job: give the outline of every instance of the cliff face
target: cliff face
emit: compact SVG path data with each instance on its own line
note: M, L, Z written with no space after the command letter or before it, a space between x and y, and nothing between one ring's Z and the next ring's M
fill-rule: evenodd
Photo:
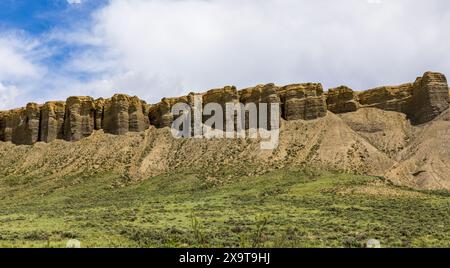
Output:
M57 139L64 139L64 128L65 102L46 102L41 109L40 134L40 141L47 142L51 142Z
M449 89L445 75L438 73L427 72L413 83L404 84L399 86L385 86L361 92L357 92L345 86L331 89L325 94L321 84L317 83L296 84L279 87L273 84L261 85L239 91L233 86L210 90L205 93L199 94L192 93L187 96L175 98L164 98L157 104L149 105L137 97L118 94L109 99L94 99L90 97L70 97L64 102L48 102L43 105L32 103L23 108L0 112L0 141L9 141L15 144L33 144L39 141L46 142L51 142L57 139L64 139L68 141L77 141L89 136L96 130L102 129L107 133L118 135L123 135L129 132L140 132L146 130L151 125L160 128L170 126L174 119L170 109L177 103L182 102L192 105L194 95L201 96L204 105L212 102L221 104L241 102L245 104L250 103L280 103L281 117L286 121L301 120L311 120L324 117L330 111L337 114L354 112L362 108L373 108L404 113L413 124L422 124L433 120L449 107ZM206 121L207 117L202 118Z
M361 92L355 92L347 87L343 86L329 91L327 97L328 109L335 113L353 112L361 108L373 107L388 111L394 111L406 114L413 124L422 124L431 121L439 115L449 107L449 91L446 78L443 74L431 72L427 72L421 77L417 78L415 82L396 86L388 86L376 88Z
M327 111L322 85L318 84L309 83L307 84L302 84L290 85L283 87L278 90L278 94L283 104L282 116L286 120L310 120L319 118L325 116Z
M413 88L412 99L409 105L409 109L407 113L417 125L419 124L427 122L433 119L444 111L449 107L449 101L448 86L446 78L443 74L427 72L422 78L418 78L415 83Z
M330 89L327 95L327 99L326 99L328 111L329 110L332 112L337 114L350 112L354 112L358 110L360 105L357 100L356 93L351 89L345 86L341 86L341 87Z
M15 109L10 111L4 112L0 114L1 119L0 128L1 126L0 135L3 141L10 141L16 144L32 144L38 141L39 139L40 113L41 107L34 103L29 103L25 108Z
M149 127L149 120L148 105L143 101L136 97L132 97L122 94L118 94L113 96L110 100L105 101L103 105L103 115L98 111L101 109L97 109L97 116L102 116L102 122L101 126L105 131L107 133L119 135L123 135L129 132L139 132L143 131Z

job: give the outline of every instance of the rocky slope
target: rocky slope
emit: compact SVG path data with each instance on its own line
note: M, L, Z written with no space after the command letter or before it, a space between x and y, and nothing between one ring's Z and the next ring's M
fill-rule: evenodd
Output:
M192 93L185 97L163 99L160 103L149 105L138 98L120 94L108 99L93 99L89 97L71 97L65 102L49 102L43 105L29 104L24 108L0 112L0 173L0 177L18 177L31 180L38 177L60 177L72 174L86 176L96 173L113 172L136 180L179 169L197 169L211 180L223 180L225 168L229 174L244 172L259 173L287 166L306 165L343 170L350 172L384 176L399 184L428 189L450 189L450 151L448 137L450 132L449 111L449 91L446 79L442 74L427 72L413 83L392 87L382 87L360 92L344 86L324 92L321 85L312 83L291 85L280 87L273 84L261 85L239 91L233 86L211 90L202 94ZM229 102L280 103L282 120L279 146L274 150L261 150L259 140L245 139L174 139L167 127L175 118L169 111L177 101L192 104L194 94L202 96L204 104L214 102L224 105Z

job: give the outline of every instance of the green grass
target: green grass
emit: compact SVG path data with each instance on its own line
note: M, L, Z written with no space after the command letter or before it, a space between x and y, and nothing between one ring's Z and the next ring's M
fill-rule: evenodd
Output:
M129 177L106 174L93 176L79 175L57 179L8 177L0 179L0 247L65 247L67 240L73 238L80 240L83 247L363 247L369 238L379 239L384 247L450 247L450 195L448 191L428 192L393 186L381 178L303 169L293 169L279 170L249 177L224 170L219 174L227 180L213 179L198 170L184 170L132 183Z

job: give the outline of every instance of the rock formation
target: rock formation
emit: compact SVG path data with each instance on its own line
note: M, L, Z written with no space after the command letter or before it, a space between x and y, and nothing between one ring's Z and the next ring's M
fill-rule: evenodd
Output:
M102 126L105 132L117 135L123 135L129 132L139 132L143 131L149 127L149 121L147 104L139 99L138 97L132 97L122 94L117 94L105 102L103 111L103 122Z
M149 115L150 123L156 127L161 128L170 126L174 119L174 117L171 112L171 108L177 103L189 103L187 96L176 98L164 98L158 103L154 105L149 108Z
M281 104L280 98L277 92L279 88L272 83L264 85L259 85L255 87L249 88L244 89L238 92L240 97L239 96L239 101L245 105L251 103L255 103L258 110L259 110L260 103L266 103L268 111L266 124L265 126L270 129L271 128L270 121L271 116L270 109L269 105L273 103ZM245 118L245 129L249 128L249 113L250 112L246 111ZM258 116L258 127L265 127L260 125L260 119Z
M282 104L282 117L286 120L310 120L325 116L327 111L322 85L317 83L309 83L305 84L296 84L284 86L277 91Z
M206 92L202 97L202 101L204 106L210 103L215 103L219 104L222 108L224 112L223 117L224 123L226 119L226 103L239 104L239 95L236 87L232 86L227 86L223 88L213 89ZM212 115L210 116L203 116L203 122L206 122ZM226 125L224 124L222 129L217 128L221 130L225 130ZM209 126L215 128L215 126Z
M40 141L47 142L51 142L57 139L64 139L64 128L65 102L59 101L61 102L48 102L44 104L41 110L40 135Z
M388 86L380 87L360 92L354 92L350 89L346 87L342 87L330 90L327 95L327 101L328 109L335 113L342 113L351 111L355 111L359 108L373 107L388 111L394 111L406 114L413 124L422 124L432 120L449 108L449 91L447 81L443 74L431 72L427 72L421 77L417 78L414 83L409 83L398 86Z
M359 105L356 94L353 90L345 86L339 86L341 87L331 89L328 91L326 101L328 110L332 112L337 114L358 111Z
M24 144L29 145L39 141L40 108L39 104L30 103L24 108L16 109L1 113L2 118L0 124L1 128L0 133L3 141L10 141L16 144Z
M70 141L77 141L83 138L91 135L94 129L95 123L94 117L95 113L95 109L93 97L68 97L66 104L66 111L64 125L64 136L65 140Z
M5 118L6 113L0 111L0 141L4 141L5 139L5 129L6 125Z
M448 109L450 101L449 96L450 92L445 76L439 73L427 72L413 83L404 84L399 86L388 86L380 87L361 92L355 91L345 86L331 89L325 94L320 83L295 84L279 87L273 84L260 85L239 91L233 86L209 90L205 93L192 93L187 96L172 98L163 98L158 104L150 105L136 97L120 94L115 95L109 99L94 99L90 97L70 97L64 102L48 102L41 106L32 102L23 108L0 112L0 141L9 141L15 144L32 144L39 141L46 142L51 142L57 139L64 139L68 141L77 141L92 134L94 130L103 130L107 133L118 135L123 135L129 132L140 132L146 130L151 125L157 128L169 127L175 118L171 111L172 107L177 103L185 103L192 106L195 96L200 96L204 106L210 103L217 103L224 107L228 103L255 103L257 107L261 103L279 103L281 110L281 117L286 121L299 120L313 120L326 116L328 110L336 114L355 112L361 108L376 108L388 111L404 113L413 124L422 124L432 120ZM203 123L207 120L209 116L202 116Z
M280 103L280 99L277 93L279 88L272 83L264 85L257 85L259 86L244 89L238 92L239 94L239 98L240 102L244 104L251 103L257 103L255 104L264 103Z
M94 126L95 130L98 130L103 129L104 125L103 126L104 116L104 107L106 102L103 98L99 98L94 101L94 107L95 111L94 116L95 121L94 122Z
M357 97L359 101L360 107L371 107L389 111L394 111L406 113L409 109L409 107L412 97L414 84L409 83L398 86L384 86L358 93Z
M438 73L426 72L423 77L417 79L414 85L411 102L407 113L415 124L421 124L430 121L438 116L444 111L449 108L449 100L448 87L446 77L442 74Z

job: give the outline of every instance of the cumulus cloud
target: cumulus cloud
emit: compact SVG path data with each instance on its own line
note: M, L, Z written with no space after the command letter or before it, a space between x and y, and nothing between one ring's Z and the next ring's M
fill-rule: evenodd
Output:
M11 108L19 105L23 105L23 100L31 101L33 98L33 90L36 85L36 81L45 75L46 69L39 64L40 59L47 53L39 47L39 41L25 37L15 33L2 33L0 39L0 109Z
M35 49L36 43L23 40L11 34L4 34L6 35L0 38L0 80L11 79L15 79L25 77L34 77L38 76L39 72L39 68L32 62L33 55L33 50Z
M139 0L113 1L95 15L93 35L102 40L102 51L88 51L72 63L79 69L87 71L105 69L105 75L99 83L113 90L129 90L156 102L160 97L233 84L242 87L251 86L258 83L275 82L280 84L307 81L319 81L330 87L346 84L357 89L362 89L388 83L400 83L412 80L426 70L435 70L450 73L450 60L448 52L450 33L446 28L450 23L449 2L433 0L427 2L406 0L382 1L345 0L341 1L277 0L269 1L251 0L247 1L221 0L209 1L193 0L187 1Z
M82 0L68 0L66 1L70 4L81 4L82 2Z
M340 1L322 0L249 0L245 1L229 0L111 0L94 14L91 23L76 25L71 30L60 29L48 35L54 40L82 48L70 53L68 59L51 75L41 81L48 90L43 95L61 97L76 94L109 97L112 93L121 92L141 96L152 103L162 98L232 84L241 88L262 83L274 82L278 84L301 82L323 82L325 89L345 84L357 90L388 84L396 84L411 81L417 76L428 70L440 71L450 75L450 56L448 49L450 42L450 2L443 0L420 1L416 0L344 0Z
M9 107L8 104L12 103L16 103L18 98L20 94L20 90L14 86L9 86L3 85L0 81L0 110L5 109Z

